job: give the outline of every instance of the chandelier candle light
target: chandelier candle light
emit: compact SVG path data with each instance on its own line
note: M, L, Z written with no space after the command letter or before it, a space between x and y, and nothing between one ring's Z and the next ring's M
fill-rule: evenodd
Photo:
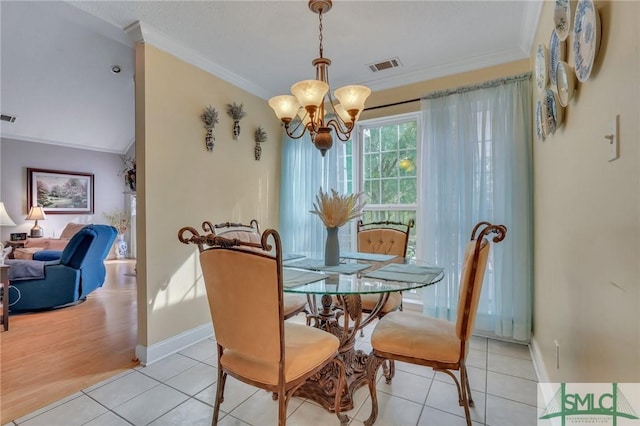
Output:
M330 59L323 57L323 47L322 20L323 14L329 11L332 6L332 0L309 0L308 8L319 16L319 57L313 60L312 64L316 70L316 79L300 81L291 87L293 95L282 95L271 98L268 102L279 119L283 122L287 135L294 139L299 139L308 131L314 144L324 156L333 143L331 131L334 130L339 140L346 142L349 138L360 113L364 108L364 104L371 91L368 87L357 85L350 85L339 88L334 91L334 95L339 104L332 98L329 84L328 69L331 63Z

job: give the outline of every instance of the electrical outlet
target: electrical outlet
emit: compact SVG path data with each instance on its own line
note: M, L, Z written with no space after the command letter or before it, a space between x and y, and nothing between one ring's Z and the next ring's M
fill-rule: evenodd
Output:
M610 162L615 160L619 158L619 115L616 115L612 121L608 133L605 137L608 144L608 161Z
M556 369L560 370L560 346L556 338L554 341L556 352Z

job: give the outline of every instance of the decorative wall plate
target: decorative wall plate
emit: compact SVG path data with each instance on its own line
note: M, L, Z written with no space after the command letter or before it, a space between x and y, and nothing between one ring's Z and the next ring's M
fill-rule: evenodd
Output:
M541 42L537 48L535 62L535 73L536 85L540 93L543 93L546 88L547 84L548 69L547 64L547 49Z
M554 25L555 31L560 41L565 41L569 35L571 19L570 6L569 0L555 0L554 19Z
M599 49L601 38L601 25L599 15L592 0L579 0L575 11L574 24L573 51L575 62L575 70L577 78L581 82L586 81L589 77L596 57Z
M549 46L549 69L550 85L555 88L556 84L556 72L557 66L559 62L565 60L565 51L566 41L560 41L554 29L551 34Z
M546 112L544 104L541 100L538 100L536 107L536 131L538 138L544 141L546 136Z
M559 105L556 101L556 94L550 89L548 89L544 100L546 111L547 120L546 121L547 125L548 133L555 133L556 129L559 127L562 122L563 114L563 107Z
M556 74L557 88L558 100L561 106L566 107L573 97L575 85L575 74L572 68L565 62L562 61L558 63Z

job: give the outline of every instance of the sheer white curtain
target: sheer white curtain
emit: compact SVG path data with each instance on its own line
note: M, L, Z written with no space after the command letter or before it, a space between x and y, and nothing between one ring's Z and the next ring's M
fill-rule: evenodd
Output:
M284 252L293 253L304 251L323 252L326 238L326 231L319 217L310 213L320 188L326 191L333 188L339 191L344 189L338 187L338 173L343 171L338 169L338 150L343 149L343 144L334 142L334 146L322 157L320 151L315 148L308 135L296 140L290 138L285 135L282 148L280 210L280 220L279 231L282 241Z
M420 217L425 232L421 235L425 259L445 268L446 276L442 282L423 290L424 310L428 315L455 320L460 274L464 249L474 224L483 220L506 225L508 230L506 239L493 247L486 273L476 323L476 333L525 342L530 339L532 307L532 168L531 88L530 78L521 76L490 84L432 96L422 100L423 124L423 146L421 163L425 170Z

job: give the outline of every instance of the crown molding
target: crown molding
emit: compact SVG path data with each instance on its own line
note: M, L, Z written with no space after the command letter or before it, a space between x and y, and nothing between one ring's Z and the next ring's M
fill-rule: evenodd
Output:
M366 85L374 91L390 89L405 85L434 79L485 68L529 58L529 53L518 48L517 48L490 55L466 59L462 61L451 62L437 67L433 67L426 69L422 69L392 76L384 79L378 79L374 81L369 81L361 83Z
M203 70L229 83L263 99L268 99L271 95L261 87L243 78L223 67L209 60L192 49L184 45L173 40L165 34L142 22L137 21L124 29L134 43L147 43L177 57L182 60Z

